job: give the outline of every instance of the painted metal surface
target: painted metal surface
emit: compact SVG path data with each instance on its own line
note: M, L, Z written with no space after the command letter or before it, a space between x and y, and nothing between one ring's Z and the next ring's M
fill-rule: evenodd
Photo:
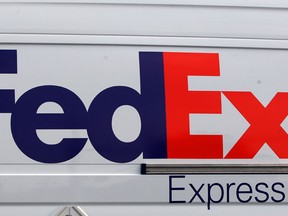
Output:
M170 37L204 37L247 38L276 39L287 39L287 15L286 10L287 6L287 2L283 1L228 1L209 1L183 1L182 4L175 1L114 1L115 4L104 1L91 1L87 4L75 3L69 3L69 1L42 1L30 1L27 3L15 3L8 1L1 3L0 13L3 18L0 22L0 33L52 34L111 35L157 36Z
M141 155L132 157L131 163L137 164L144 163L237 163L254 163L271 164L286 163L285 157L275 148L269 142L264 145L265 141L254 151L254 155L241 158L237 156L233 158L226 157L240 139L249 129L250 121L228 99L226 92L252 92L255 101L265 106L275 99L276 92L287 92L287 79L286 75L287 61L287 51L277 49L245 49L231 46L230 48L188 47L166 46L120 46L114 47L107 45L64 45L38 44L33 45L23 44L1 45L2 50L13 49L17 50L18 66L18 74L1 74L1 89L15 89L15 100L17 101L36 87L47 86L56 86L67 89L77 95L88 111L92 102L99 94L107 89L119 86L128 87L140 93L140 89L144 82L141 78L139 52L194 53L218 53L220 68L220 75L216 77L202 76L187 76L188 91L209 91L222 92L220 97L221 113L210 114L187 112L186 120L190 126L190 135L202 135L206 136L217 135L223 135L223 155L217 158L185 157L180 155L175 158L164 157L146 158ZM71 159L64 159L61 161L73 164L105 164L113 161L114 153L110 140L106 145L110 152L107 156L97 149L97 138L90 138L94 127L98 125L97 121L91 123L90 128L74 129L40 129L36 131L41 142L53 145L57 144L64 138L80 138L87 139L84 148ZM128 143L144 142L145 138L139 136L145 128L150 127L148 122L146 126L142 125L143 117L139 109L129 105L130 101L127 105L117 107L114 111L112 119L104 119L110 126L115 138L119 139L119 146L130 148ZM37 164L31 155L19 150L19 145L25 144L24 140L19 140L10 122L11 114L2 113L1 118L1 126L3 131L0 162L4 164ZM39 106L38 113L62 113L60 105L49 101ZM286 119L276 127L287 128ZM265 139L265 135L258 134L262 131L255 131L255 136ZM155 102L153 98L149 102L153 108ZM247 110L258 111L251 108L247 105ZM31 133L26 133L25 137L30 137ZM161 125L168 124L159 120ZM172 125L172 129L176 131L176 126ZM44 153L49 159L49 152ZM155 89L160 88L156 83ZM105 141L106 135L101 136ZM208 147L207 152L212 151ZM269 116L264 114L263 118Z
M161 215L174 215L179 212L183 215L223 215L252 213L264 215L286 215L285 205L287 201L287 178L286 174L238 175L195 175L179 173L175 175L141 175L141 164L189 164L201 166L234 165L249 164L253 166L268 164L281 167L288 163L284 151L270 144L269 133L261 135L263 147L258 145L256 154L247 158L234 157L233 159L226 157L240 138L251 125L246 116L238 110L229 93L234 92L251 92L264 108L274 99L277 92L288 93L287 62L288 55L287 28L287 3L280 1L247 1L227 1L212 1L157 1L153 2L145 1L20 1L16 2L0 1L0 50L17 50L17 72L13 74L1 73L0 78L0 90L15 90L15 102L34 87L53 85L66 88L77 95L87 111L93 100L107 89L117 86L128 87L141 94L142 83L139 53L212 53L218 55L220 72L219 76L187 76L187 91L209 91L220 92L221 113L191 113L187 115L190 135L223 135L223 154L221 158L158 158L151 159L141 154L124 164L115 162L93 147L97 142L91 139L91 128L57 130L37 130L37 136L48 145L55 146L64 138L77 138L88 139L84 147L74 158L58 163L46 164L38 161L26 152L26 155L18 148L11 123L14 111L0 114L0 210L2 215L50 215L65 206L80 205L88 215L125 215L129 214L140 215L154 214ZM137 108L125 104L116 110L110 122L115 137L128 146L138 139L143 129L143 117ZM63 113L63 107L49 101L38 109L38 113ZM286 132L288 128L286 116L272 130L276 128ZM285 110L285 103L268 113L273 116ZM257 111L247 102L246 108L258 115ZM270 125L272 118L264 123ZM261 117L269 119L268 114ZM49 159L54 157L47 153Z

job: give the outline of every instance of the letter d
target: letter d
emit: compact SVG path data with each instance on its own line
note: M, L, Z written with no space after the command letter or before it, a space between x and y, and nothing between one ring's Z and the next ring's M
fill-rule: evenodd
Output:
M122 86L112 87L103 91L95 97L90 106L88 113L88 135L92 144L99 154L111 161L122 163L129 162L136 159L142 152L144 158L167 158L166 139L166 130L164 84L163 61L163 54L155 52L140 52L140 68L141 90L141 94L131 88ZM139 113L141 120L141 131L139 137L129 144L120 141L115 135L112 128L112 118L116 109L123 105L129 105L134 107Z

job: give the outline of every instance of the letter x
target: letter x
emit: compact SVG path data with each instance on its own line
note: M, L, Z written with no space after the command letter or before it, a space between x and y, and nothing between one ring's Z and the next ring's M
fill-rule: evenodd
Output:
M233 147L228 153L225 158L253 158L266 142L269 146L279 158L288 158L288 135L284 129L280 125L288 115L288 93L277 93L268 105L265 108L251 92L222 92L228 99L243 116L250 124L249 128L244 133Z
M189 184L191 188L192 188L195 193L194 195L189 202L190 203L192 203L195 198L198 197L201 201L202 203L206 203L205 202L201 195L200 196L200 191L201 191L204 185L204 184L201 185L198 190L192 185L194 184Z

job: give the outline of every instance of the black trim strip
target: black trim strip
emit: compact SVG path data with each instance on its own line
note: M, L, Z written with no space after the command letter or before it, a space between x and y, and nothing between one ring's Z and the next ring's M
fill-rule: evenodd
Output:
M234 165L228 164L171 164L141 164L141 174L150 175L161 175L184 174L200 174L198 175L205 174L239 174L237 175L246 174L288 174L288 165L284 164L232 164Z

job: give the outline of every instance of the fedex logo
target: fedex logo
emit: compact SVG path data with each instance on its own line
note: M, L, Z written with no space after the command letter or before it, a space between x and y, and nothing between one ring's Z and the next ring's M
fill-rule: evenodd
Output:
M266 142L279 158L288 158L288 137L286 132L280 125L288 115L288 92L278 92L266 107L251 92L231 91L192 91L188 89L188 77L199 76L220 76L219 54L215 53L184 53L162 52L139 52L140 78L140 92L126 86L114 86L101 91L92 101L88 108L83 103L81 99L72 91L64 87L53 85L38 86L27 91L16 101L14 89L0 89L0 113L11 113L11 130L15 143L23 153L33 160L46 163L55 163L64 162L76 156L84 147L88 139L99 154L110 161L121 163L133 161L142 154L144 159L242 159L252 159ZM189 114L222 114L222 108L221 95L227 98L231 103L247 121L250 125L244 133L234 145L227 155L223 155L223 134L190 134ZM138 137L128 145L117 138L112 127L112 118L115 110L123 105L128 105L133 107L137 110L141 120L141 131ZM70 138L63 137L62 141L55 145L48 145L38 138L36 131L40 129L83 129L87 130L88 137ZM0 74L17 74L17 50L0 50ZM38 107L47 102L53 102L62 107L64 113L37 113Z

